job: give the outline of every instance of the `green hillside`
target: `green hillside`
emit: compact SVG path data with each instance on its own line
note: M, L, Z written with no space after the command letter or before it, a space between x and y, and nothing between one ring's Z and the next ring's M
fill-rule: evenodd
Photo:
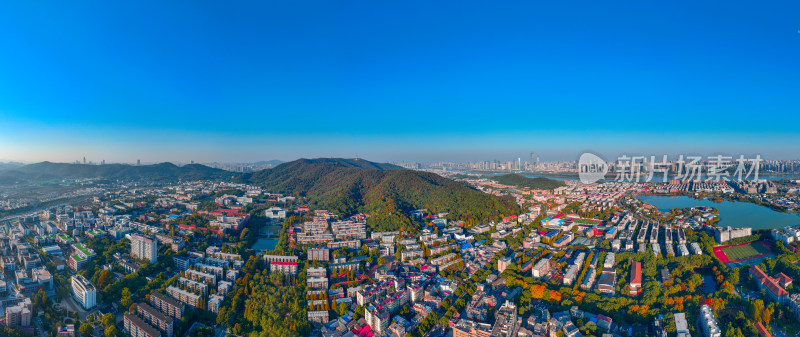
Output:
M313 208L326 209L338 214L349 215L360 212L371 214L368 223L373 230L395 230L402 227L410 228L416 225L409 216L409 211L420 208L426 208L434 212L449 212L448 218L452 220L479 221L493 220L505 215L518 214L521 210L511 198L500 198L483 193L469 186L432 173L400 169L393 165L373 163L361 159L357 168L350 160L326 159L321 160L302 159L282 164L274 168L242 175L237 181L263 186L274 192L306 197Z

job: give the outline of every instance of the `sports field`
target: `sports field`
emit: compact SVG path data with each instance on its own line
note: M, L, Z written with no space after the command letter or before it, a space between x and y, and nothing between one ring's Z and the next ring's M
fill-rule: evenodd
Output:
M765 246L760 243L753 242L745 245L738 246L734 246L723 249L723 251L728 258L732 261L736 261L753 257L763 254L766 254L770 252Z
M770 248L763 242L759 241L757 242L753 242L742 244L729 246L717 247L713 248L716 256L725 263L740 261L766 255L771 253Z

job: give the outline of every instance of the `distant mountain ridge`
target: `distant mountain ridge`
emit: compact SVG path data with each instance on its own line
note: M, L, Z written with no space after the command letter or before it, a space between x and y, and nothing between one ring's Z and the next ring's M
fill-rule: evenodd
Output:
M171 163L164 163L149 165L109 164L101 165L74 164L68 163L54 163L46 161L14 168L0 172L0 181L24 181L33 182L54 179L75 179L86 178L164 180L195 180L229 178L233 176L230 172L197 164L178 166Z
M550 190L567 185L563 182L542 177L530 178L517 174L505 174L505 175L489 177L490 179L502 184L533 189Z
M261 165L269 165L276 166L281 164L285 162L281 160L267 160L265 161L259 161L254 163L254 164Z
M25 165L24 163L14 162L0 162L0 172L5 170L14 169Z
M271 192L307 197L312 206L345 215L361 212L369 214L368 223L373 230L396 230L400 228L409 228L415 224L408 214L412 210L422 208L438 213L448 212L450 220L483 221L495 220L505 215L518 214L520 209L513 199L501 198L483 193L465 184L428 172L406 170L391 164L376 163L361 159L319 158L315 159L301 159L285 163L273 168L240 175L235 181L266 187Z

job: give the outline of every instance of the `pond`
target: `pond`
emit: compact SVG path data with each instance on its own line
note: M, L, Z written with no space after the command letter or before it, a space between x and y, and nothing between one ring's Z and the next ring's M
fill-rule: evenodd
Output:
M278 239L273 239L259 238L255 243L252 248L253 249L257 251L263 251L274 250L276 246L278 243Z

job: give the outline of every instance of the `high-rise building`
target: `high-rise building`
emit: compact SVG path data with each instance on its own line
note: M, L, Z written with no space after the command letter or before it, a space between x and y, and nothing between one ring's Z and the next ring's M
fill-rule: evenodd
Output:
M71 277L71 282L72 286L73 294L80 304L86 309L92 308L96 306L96 289L86 278L81 275L76 275Z
M30 326L31 316L32 304L29 298L27 298L13 306L9 306L5 308L6 326L13 328Z
M158 244L155 239L135 234L131 236L131 254L135 257L141 259L145 259L153 263L157 261L157 254Z

